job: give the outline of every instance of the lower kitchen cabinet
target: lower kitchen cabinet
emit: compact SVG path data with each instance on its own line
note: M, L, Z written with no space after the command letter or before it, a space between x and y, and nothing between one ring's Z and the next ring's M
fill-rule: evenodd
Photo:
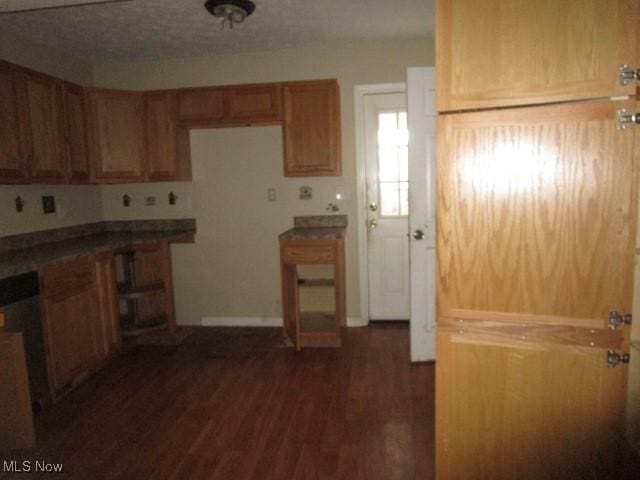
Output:
M42 321L50 389L54 397L76 381L81 379L101 364L107 356L113 352L119 342L118 318L115 291L115 271L112 254L104 254L96 256L89 255L67 262L46 267L40 273Z
M105 358L115 351L121 342L121 334L119 326L119 315L117 297L115 255L110 251L96 255L95 260L95 273L99 310L99 322L98 326L99 352L101 359Z

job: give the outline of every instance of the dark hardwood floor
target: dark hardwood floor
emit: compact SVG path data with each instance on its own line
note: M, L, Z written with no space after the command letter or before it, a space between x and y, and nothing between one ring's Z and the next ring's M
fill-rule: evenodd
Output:
M422 479L433 479L434 451L434 368L432 364L409 364L409 331L407 325L379 325L349 330L342 349L307 349L301 352L280 346L280 329L198 328L188 342L178 347L140 347L115 359L112 364L56 405L37 416L38 449L0 453L0 460L41 460L64 464L64 473L49 478L90 479L252 479L256 480L315 479ZM15 473L14 478L45 478L49 477ZM12 478L5 473L0 478Z

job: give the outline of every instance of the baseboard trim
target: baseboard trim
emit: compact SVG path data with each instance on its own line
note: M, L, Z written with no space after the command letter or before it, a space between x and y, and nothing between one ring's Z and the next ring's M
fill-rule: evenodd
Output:
M347 320L347 326L350 327L364 327L368 325L369 321L360 317L348 317Z
M201 321L201 326L232 327L282 327L282 317L203 317Z
M224 327L282 327L282 317L202 317L200 324L201 326ZM367 326L368 322L359 317L347 317L347 327L362 327Z

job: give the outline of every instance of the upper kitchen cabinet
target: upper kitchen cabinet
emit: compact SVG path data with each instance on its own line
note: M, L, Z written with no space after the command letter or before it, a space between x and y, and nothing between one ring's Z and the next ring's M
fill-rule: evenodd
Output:
M178 123L192 127L206 127L221 121L224 116L224 90L220 88L193 88L179 90L177 94L178 102Z
M317 81L291 82L283 84L283 132L284 154L284 174L289 177L306 176L341 176L341 150L339 88L336 80L321 80Z
M24 79L26 96L26 123L27 133L29 137L30 151L28 155L29 173L30 181L52 183L65 181L67 177L68 165L65 140L63 95L61 82L50 77L30 72L22 73Z
M93 166L93 179L99 183L119 183L144 181L146 177L145 162L146 158L145 135L144 93L108 90L91 90L88 95L89 101L89 112Z
M23 93L22 89L24 85L19 82L18 72L10 65L0 61L0 183L9 183L24 182L28 174L26 158L25 138L20 119L19 99Z
M277 123L281 121L281 84L258 84L220 87L183 89L178 91L178 124L193 128L206 128Z
M177 110L177 102L176 95L172 93L150 93L145 96L145 118L147 153L147 174L150 181L191 180L191 170L189 136L189 130L176 126Z
M260 85L244 85L227 88L225 98L225 111L226 109L225 122L232 124L264 124L280 122L282 117L281 112L282 103L281 96L281 86L277 84L264 84Z
M542 103L622 95L634 95L637 84L634 80L623 86L620 80L620 67L626 64L635 69L640 68L638 49L638 26L640 22L640 0L578 0L530 2L519 0L436 0L436 40L437 104L439 111L450 111Z
M90 180L90 171L89 152L87 140L87 118L85 96L83 88L75 85L64 84L65 123L69 174L69 181L73 183L88 183Z

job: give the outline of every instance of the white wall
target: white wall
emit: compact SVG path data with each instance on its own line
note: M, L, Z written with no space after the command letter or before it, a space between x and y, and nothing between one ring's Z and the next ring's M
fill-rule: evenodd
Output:
M306 48L215 57L99 66L93 71L97 86L139 90L327 78L337 78L341 89L341 110L343 175L339 177L315 177L284 179L282 172L282 141L279 127L259 127L191 132L194 184L172 184L101 186L104 219L197 217L199 232L196 245L175 247L176 300L179 323L198 323L201 317L230 316L236 317L280 315L277 265L278 253L276 247L277 234L292 226L293 214L326 214L325 207L334 197L336 187L342 187L348 195L339 207L349 218L346 247L347 267L347 312L350 317L359 317L359 295L356 217L356 176L353 90L356 84L386 83L404 81L407 66L433 65L433 40L426 39L346 45L339 48ZM251 276L241 269L244 280L237 278L232 258L242 262L256 254L256 245L262 258L261 263L252 262L254 269ZM315 199L307 202L297 199L297 189L303 185L312 186ZM275 186L278 191L278 201L273 204L266 201L266 186ZM172 189L181 198L177 206L169 207L165 197ZM128 208L121 207L121 195L126 192L134 197L134 205ZM142 197L157 195L158 205L148 208L142 204ZM240 160L253 157L244 170L233 168L234 159ZM232 232L236 239L228 242L218 237L220 229Z
M31 185L17 186L0 186L0 236L19 234L100 221L103 217L101 192L97 186L57 186ZM42 214L42 195L54 195L56 202L56 214ZM25 202L24 211L20 214L15 209L15 199L19 194Z

